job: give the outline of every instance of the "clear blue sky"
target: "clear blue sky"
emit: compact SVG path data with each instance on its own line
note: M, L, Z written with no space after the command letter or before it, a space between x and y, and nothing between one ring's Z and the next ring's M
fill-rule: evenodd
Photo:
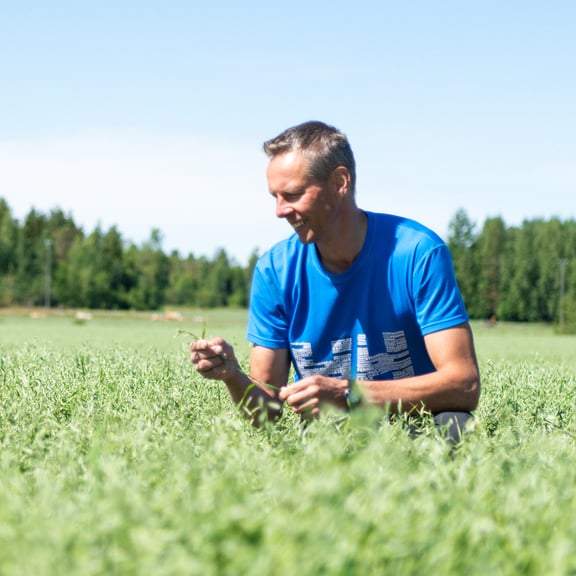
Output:
M576 2L519 0L378 2L356 1L227 2L101 0L97 2L0 0L0 193L20 221L33 206L44 213L59 206L87 231L116 225L125 239L140 243L157 227L164 233L163 249L212 256L219 246L243 264L255 247L262 251L291 232L287 224L275 218L273 201L267 192L262 142L289 126L310 119L324 120L348 134L358 163L358 203L365 209L396 213L418 219L445 237L449 221L460 207L480 226L490 216L501 216L509 226L537 217L576 218Z

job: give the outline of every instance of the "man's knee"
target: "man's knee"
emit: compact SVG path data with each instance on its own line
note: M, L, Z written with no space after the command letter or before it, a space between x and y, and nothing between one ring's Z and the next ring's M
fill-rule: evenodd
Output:
M435 426L443 438L453 445L460 443L461 440L466 428L474 417L470 412L460 411L447 411L436 413L433 415Z

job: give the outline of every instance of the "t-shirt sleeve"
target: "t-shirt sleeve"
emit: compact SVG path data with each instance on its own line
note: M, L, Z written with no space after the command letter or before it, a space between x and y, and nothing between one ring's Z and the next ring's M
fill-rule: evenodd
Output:
M247 340L253 344L275 349L289 348L288 331L288 321L282 296L276 279L271 268L258 263L254 270L251 286L250 303L247 331Z
M450 328L468 321L468 316L457 282L449 249L446 245L440 245L427 252L416 264L414 272L414 288L415 304L417 320L423 335Z

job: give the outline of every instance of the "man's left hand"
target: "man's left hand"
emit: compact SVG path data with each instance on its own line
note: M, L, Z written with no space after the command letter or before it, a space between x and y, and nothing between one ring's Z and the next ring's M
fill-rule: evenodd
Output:
M281 389L279 393L279 398L292 408L292 410L303 418L308 419L314 418L318 416L325 405L331 405L342 409L346 408L345 394L348 388L348 381L324 376L314 375L298 381Z

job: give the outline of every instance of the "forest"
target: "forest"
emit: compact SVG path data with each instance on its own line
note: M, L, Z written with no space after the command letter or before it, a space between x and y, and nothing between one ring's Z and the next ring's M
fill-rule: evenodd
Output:
M14 217L6 200L0 197L0 306L36 306L120 310L157 310L167 307L247 307L251 276L258 254L255 250L247 266L238 265L222 247L212 256L163 252L161 231L153 228L147 241L139 245L126 241L116 226L104 231L100 226L87 233L59 208L45 215L32 208L21 223ZM521 226L508 226L501 217L487 218L481 227L471 220L464 209L459 209L450 221L447 238L460 288L471 318L489 321L538 322L553 323L562 331L576 331L576 220L525 220Z
M479 231L464 210L460 208L450 222L447 242L451 252L459 285L470 316L474 319L479 319L520 322L542 322L556 324L561 331L576 331L576 221L553 218L549 220L539 219L525 220L519 227L507 226L501 217L487 218Z
M32 208L21 224L13 218L7 202L0 198L0 306L37 306L118 310L157 310L167 306L199 307L203 308L224 307L247 307L251 273L258 254L253 254L247 267L242 267L231 260L222 247L211 259L204 256L196 257L192 254L182 256L176 251L166 255L162 248L162 232L156 228L152 230L148 239L141 246L126 241L116 226L104 231L99 226L87 234L67 215L58 208L45 215Z

